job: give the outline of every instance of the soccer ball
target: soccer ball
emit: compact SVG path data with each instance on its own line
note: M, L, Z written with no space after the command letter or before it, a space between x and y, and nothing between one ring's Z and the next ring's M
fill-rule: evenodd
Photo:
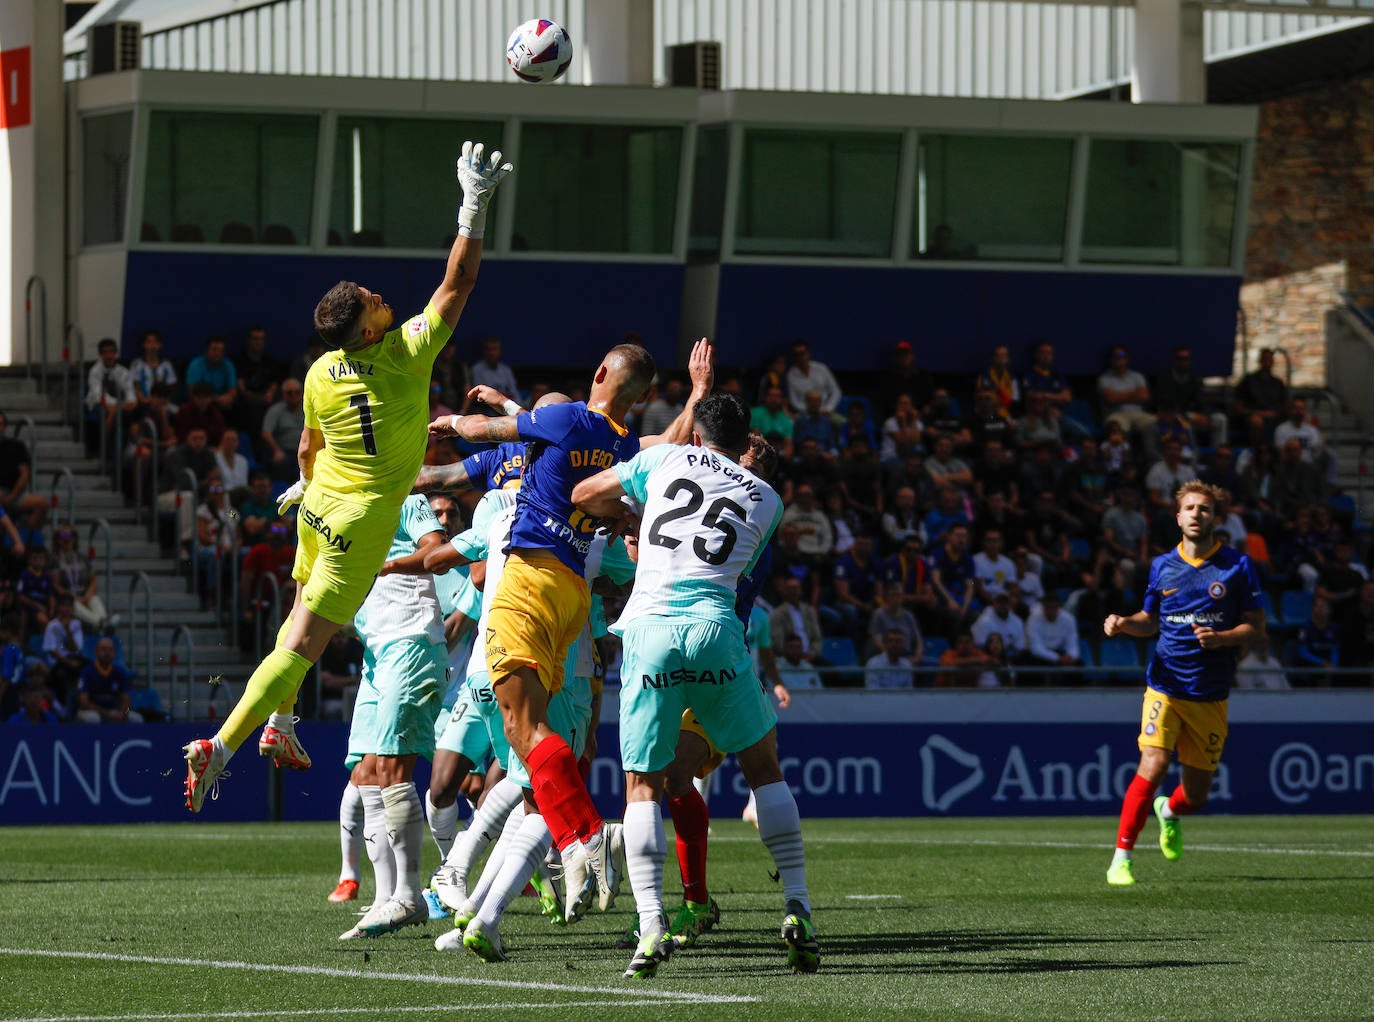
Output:
M523 81L535 84L551 83L559 78L567 71L573 56L573 46L566 30L552 20L540 18L530 20L518 26L509 37L506 54L507 61L514 73Z

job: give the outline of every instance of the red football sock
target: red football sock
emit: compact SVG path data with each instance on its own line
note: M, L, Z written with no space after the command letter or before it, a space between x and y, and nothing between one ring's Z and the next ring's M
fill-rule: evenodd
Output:
M1180 816L1195 812L1196 808L1188 800L1183 785L1179 784L1170 796L1168 805L1171 811Z
M581 778L576 758L567 743L557 735L551 735L536 744L526 761L536 802L559 850L567 849L575 840L585 840L597 832L603 823Z
M1131 850L1151 811L1152 802L1157 786L1138 773L1132 780L1123 799L1116 847L1125 850Z
M668 798L667 803L673 821L676 837L676 846L685 900L700 904L706 903L709 899L706 876L709 818L708 807L698 791L693 786L684 796Z

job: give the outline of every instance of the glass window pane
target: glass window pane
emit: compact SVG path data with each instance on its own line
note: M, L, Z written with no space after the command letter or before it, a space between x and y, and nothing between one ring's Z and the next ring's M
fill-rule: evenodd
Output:
M465 138L483 142L488 153L501 149L502 124L495 121L456 121L427 119L340 117L334 152L327 241L330 245L423 249L448 248L456 231L456 211L462 199L455 176L455 164ZM502 193L498 190L489 209L487 247L492 248L496 208Z
M745 136L735 248L740 253L758 254L885 258L891 255L900 144L899 134L820 133L789 131L751 130Z
M1081 258L1086 262L1226 267L1230 265L1241 151L1240 144L1092 139L1091 143Z
M728 163L728 129L722 126L699 128L697 135L688 250L690 255L713 259L719 256L724 212Z
M124 242L128 178L131 143L132 112L124 112L110 115L85 117L82 123L84 244L92 245Z
M311 116L227 114L157 111L150 121L142 239L184 243L267 244L306 244L309 239L319 119Z
M521 127L521 176L518 183L512 247L518 249L576 252L667 254L672 253L683 130L677 126L596 125L530 122Z
M1063 261L1073 153L1073 139L921 135L915 201L913 205L912 255L920 258L1037 261Z

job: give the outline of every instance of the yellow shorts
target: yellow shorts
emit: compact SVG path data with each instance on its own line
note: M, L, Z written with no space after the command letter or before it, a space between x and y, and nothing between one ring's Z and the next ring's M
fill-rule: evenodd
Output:
M392 544L400 518L400 504L374 502L367 504L308 491L297 515L298 547L292 573L294 579L302 584L302 604L315 614L333 623L343 625L351 621L369 592Z
M707 760L696 770L696 776L703 779L720 766L727 754L717 748L693 712L689 709L683 713L681 727L681 731L696 735L706 744L708 752Z
M591 593L585 580L551 553L538 550L512 551L505 564L487 617L486 660L493 685L522 665L535 670L545 690L552 695L562 689L564 664L571 646L589 617Z
M1227 700L1204 702L1171 697L1147 686L1144 697L1140 734L1137 741L1140 748L1150 747L1177 751L1179 762L1198 769L1216 772L1227 736Z

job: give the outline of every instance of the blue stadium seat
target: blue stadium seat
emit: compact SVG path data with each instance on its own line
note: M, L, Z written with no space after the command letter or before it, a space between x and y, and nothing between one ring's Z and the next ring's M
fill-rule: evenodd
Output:
M1130 639L1108 639L1101 644L1099 654L1099 667L1131 668L1139 668L1135 641ZM1113 672L1109 677L1118 680L1125 680L1127 676L1124 672Z
M1266 626L1272 629L1281 629L1284 627L1282 622L1276 613L1274 606L1274 602L1268 593L1263 593L1262 598L1266 616Z
M1079 657L1085 666L1091 667L1098 666L1098 659L1092 644L1085 638L1079 637Z
M1088 540L1080 538L1075 538L1069 540L1069 548L1070 556L1076 560L1086 562L1090 560L1092 556L1092 547Z
M938 637L926 637L922 664L926 666L937 666L940 656L950 647L947 638Z
M856 404L862 405L865 409L865 417L869 422L873 422L872 405L868 397L860 395L848 395L841 398L837 407L837 412L842 416L847 417L850 406Z
M859 661L853 642L850 638L842 636L824 637L821 653L823 657L836 667L848 667L858 665Z
M1099 432L1096 413L1091 403L1081 399L1071 401L1064 406L1061 419L1065 433L1096 436Z
M1289 590L1282 593L1280 607L1280 619L1284 626L1293 628L1300 627L1310 619L1314 594L1301 590Z
M245 459L251 472L259 467L255 455L255 450L252 438L248 432L244 431L238 431L239 441L239 452Z

